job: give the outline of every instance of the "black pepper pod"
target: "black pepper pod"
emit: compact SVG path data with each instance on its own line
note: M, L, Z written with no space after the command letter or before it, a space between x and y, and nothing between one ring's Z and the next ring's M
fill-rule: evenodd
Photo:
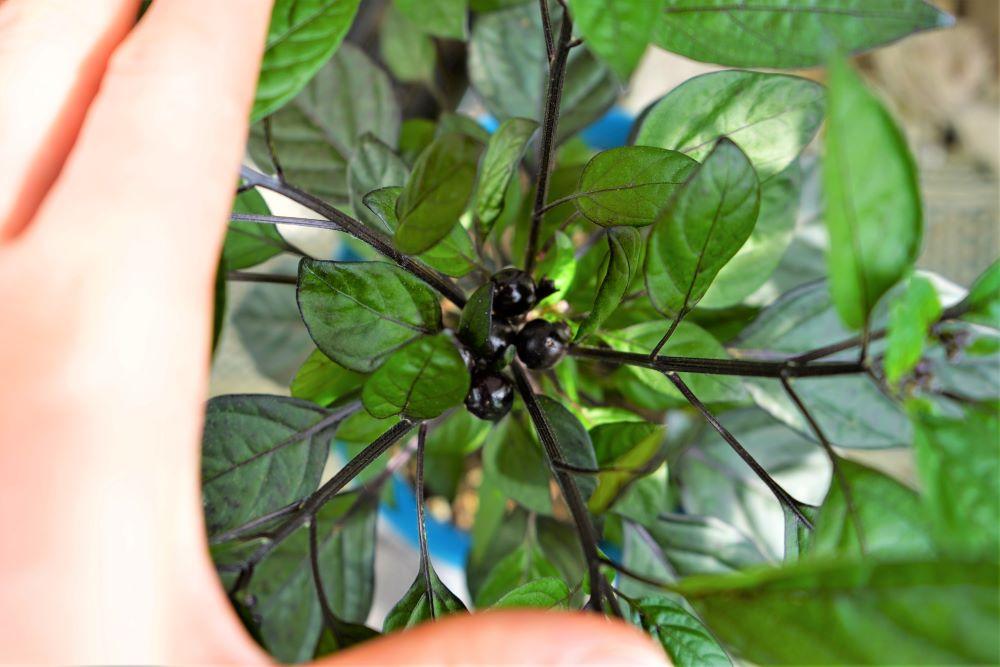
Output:
M568 325L563 322L552 323L542 319L536 319L526 323L519 332L515 340L518 358L528 367L534 369L545 369L553 367L565 356L572 334Z
M486 373L473 375L469 391L465 399L465 404L470 413L481 419L491 421L500 421L511 409L514 397L514 389L512 383L503 375Z
M493 313L500 318L507 319L515 318L531 310L537 303L536 286L530 275L520 269L512 268L506 268L493 275L491 279L494 284L493 305Z

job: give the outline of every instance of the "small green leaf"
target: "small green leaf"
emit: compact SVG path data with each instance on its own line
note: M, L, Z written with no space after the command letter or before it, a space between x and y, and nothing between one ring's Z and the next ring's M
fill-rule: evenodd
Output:
M390 78L359 49L349 43L343 45L301 92L284 107L270 115L273 142L285 176L289 182L335 205L343 206L349 203L347 166L363 135L370 133L390 147L395 146L400 127L400 111L394 95ZM273 171L264 136L263 123L256 123L251 129L248 147L254 162L262 168ZM315 4L321 0L309 0L308 4Z
M493 604L491 608L531 608L550 609L556 607L565 607L570 596L569 588L562 580L556 577L543 577L523 584L511 590Z
M766 2L723 2L719 0L671 0L654 31L653 41L663 48L696 60L734 67L799 68L821 65L833 51L860 52L894 41L914 32L952 25L953 19L923 0L837 0L770 0Z
M929 527L924 510L917 494L886 475L846 459L838 459L838 464L849 492L850 510L842 487L834 476L826 498L820 509L808 550L810 555L834 555L839 554L874 557L924 558L934 556ZM858 532L863 540L863 550L859 537Z
M339 366L318 349L313 351L297 372L291 383L290 392L293 397L310 401L319 405L329 405L348 394L361 388L364 383L366 375Z
M593 445L588 432L576 416L558 401L543 395L538 395L537 400L554 433L563 462L579 468L591 470L598 468ZM598 483L593 475L585 474L578 474L573 476L584 500L588 500Z
M302 317L317 347L333 360L346 368L364 373L373 371L391 354L416 338L437 333L442 327L439 299L431 289L407 272L391 264L380 262L337 262L306 259L301 260L299 269L298 302Z
M400 415L413 419L430 419L438 416L449 408L461 403L469 389L469 373L454 344L448 336L441 334L435 336L419 338L391 355L366 381L362 395L363 404L370 414L378 418Z
M445 38L464 40L466 36L466 22L467 0L394 0L395 7L421 30L429 34Z
M736 143L749 159L762 182L784 170L813 138L823 120L825 108L825 95L823 87L808 79L780 74L732 70L709 73L689 79L655 103L644 115L635 140L636 145L651 146L678 151L700 161L704 160L718 139L726 137Z
M492 309L494 289L494 283L489 281L478 288L471 296L462 311L458 331L458 338L476 352L485 353L492 327Z
M393 231L378 214L365 205L364 200L366 195L374 190L403 185L408 177L409 171L404 162L382 141L369 132L361 137L356 151L350 159L347 170L347 181L350 203L358 219L370 227L384 233L391 235Z
M437 57L434 41L427 35L421 31L394 6L390 6L385 13L379 36L379 51L383 62L397 79L404 82L424 82L433 83Z
M491 430L483 451L484 477L491 479L501 493L529 510L542 514L552 514L552 506L549 484L551 477L541 446L536 439L533 432L522 417L506 418L497 429Z
M478 257L469 234L461 224L456 224L444 239L428 250L418 256L421 261L447 275L454 277L463 277L478 266ZM396 187L387 187L366 194L363 201L366 208L374 213L380 222L379 228L388 230L391 235L398 227L395 206L402 188Z
M911 276L903 295L892 304L891 308L884 362L885 377L892 386L898 384L901 379L915 368L920 361L931 327L941 315L941 304L937 293L931 282L925 277L916 274Z
M516 117L505 120L490 138L479 171L479 180L476 193L474 210L484 236L488 235L497 219L503 211L507 189L512 178L516 173L528 143L538 126L536 121L529 119Z
M828 258L831 294L838 313L849 327L857 329L866 323L878 299L910 270L920 250L923 223L916 168L903 135L883 106L845 62L837 60L830 67L830 96L823 168L823 183L825 191L825 220L830 239Z
M927 507L940 542L958 555L981 553L985 557L996 558L1000 537L1000 453L997 448L1000 437L1000 423L995 403L967 407L959 418L932 414L913 405L911 411L915 429L914 443L918 473L922 483Z
M547 561L538 547L524 544L497 563L484 581L475 598L475 607L482 609L493 606L507 594L525 584L541 578L558 577L559 573L552 564Z
M601 58L609 64L622 79L628 79L645 51L663 7L664 0L641 0L632 2L617 0L571 0L570 7L576 26L591 49Z
M577 331L574 341L579 341L598 330L603 322L620 304L638 270L642 251L642 239L638 231L630 227L613 227L608 229L607 236L609 248L606 269L602 278L590 312Z
M650 235L646 257L645 276L648 293L657 310L671 316L686 314L701 299L722 267L737 253L752 232L759 211L760 189L757 177L748 159L734 143L723 137L704 161L675 194L656 222Z
M416 254L426 251L448 235L466 208L474 186L480 146L469 137L457 134L447 134L435 140L418 158L396 204L396 212L400 223L395 235L395 241L400 250L409 254Z
M595 514L606 511L619 497L628 485L638 477L651 472L665 457L664 443L665 427L645 422L616 422L595 426L589 433L596 455L598 466L616 468L599 474L597 487L588 502L588 509Z
M579 189L575 196L577 209L590 220L603 226L628 225L637 227L652 224L675 191L683 184L698 166L696 162L680 153L647 146L625 146L600 152L589 161L581 176Z
M664 597L648 597L638 601L634 609L638 613L640 626L652 637L660 643L675 667L726 667L732 664L727 655L715 639L698 619L678 603Z
M352 23L361 0L276 0L273 7L251 119L256 121L277 110L302 90L338 48Z
M969 310L961 317L966 320L986 325L996 329L1000 329L1000 261L996 261L979 276L970 289L967 299Z
M245 222L229 222L223 249L223 257L227 270L239 270L257 265L283 252L287 245L275 226ZM238 194L233 205L233 213L270 215L270 211L262 196L254 188Z
M745 660L759 664L992 664L1000 662L1000 645L995 641L998 612L998 570L995 562L952 561L888 563L878 562L806 561L775 569L761 569L725 576L692 578L678 585L679 591L695 606L714 633Z
M330 419L331 413L305 401L277 396L257 395L226 395L211 399L208 403L203 434L201 470L205 517L209 535L217 535L303 498L318 487L338 419Z
M412 627L425 621L440 618L447 614L466 611L466 608L460 599L442 583L432 566L428 561L424 566L428 569L428 577L431 585L428 591L423 571L419 573L404 597L389 611L384 623L383 632L387 633Z

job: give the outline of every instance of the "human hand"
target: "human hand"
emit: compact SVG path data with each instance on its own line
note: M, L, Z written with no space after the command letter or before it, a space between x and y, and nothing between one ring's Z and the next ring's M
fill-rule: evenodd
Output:
M139 0L0 0L0 279L0 524L6 529L0 551L0 661L79 663L251 663L267 661L233 614L208 560L198 481L200 430L208 376L213 280L247 128L247 119L271 4L269 0L158 0L138 27L131 31ZM516 612L459 616L358 647L329 661L359 663L663 662L659 649L629 627L590 615Z

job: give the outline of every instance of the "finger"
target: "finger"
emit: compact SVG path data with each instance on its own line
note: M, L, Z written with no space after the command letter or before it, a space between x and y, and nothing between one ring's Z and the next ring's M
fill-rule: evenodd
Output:
M411 665L420 664L452 665L487 664L553 664L582 665L603 664L644 666L668 664L664 652L646 636L630 626L592 614L533 611L497 611L472 614L458 614L354 648L317 663L332 667L339 664Z
M271 0L171 0L154 2L144 19L112 55L101 86L62 173L40 209L36 224L42 234L58 236L79 230L79 220L94 221L86 233L103 255L155 248L158 257L184 260L178 272L197 281L212 276L246 137L248 120L271 4Z
M138 0L9 0L0 3L0 84L6 103L0 105L0 243L16 235L29 220L58 174L79 130L87 108L96 92L108 58L135 20Z

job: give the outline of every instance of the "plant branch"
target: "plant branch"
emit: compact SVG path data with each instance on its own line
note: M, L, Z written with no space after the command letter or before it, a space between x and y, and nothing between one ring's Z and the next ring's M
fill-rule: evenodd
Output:
M655 359L660 351L667 342L688 312L688 308L683 308L677 313L668 329L664 335L651 351L648 356L651 359Z
M535 199L528 242L526 247L525 268L529 274L533 271L535 264L541 223L548 193L553 151L558 125L564 79L569 52L568 45L572 37L572 21L564 6L558 40L553 48L554 52L549 62L549 71L539 151L539 160ZM543 21L548 8L545 0L540 0L543 11ZM551 37L551 27L547 35Z
M545 43L546 49L547 59L551 66L555 53L554 41L550 13L548 4L548 0L539 0L540 9L542 20Z
M765 484L780 503L790 510L803 525L810 529L814 528L811 521L804 515L799 506L799 502L792 497L785 489L778 484L756 460L705 406L675 372L666 372L666 376L677 388L691 405L696 408L709 423Z
M428 608L432 620L436 617L434 606L434 591L431 579L426 530L425 513L424 453L427 430L427 423L422 423L418 429L417 446L417 458L415 484L415 490L417 510L417 521L420 559L419 568L424 582L425 592L428 602Z
M315 515L310 518L308 530L309 534L309 553L310 565L316 596L319 602L324 623L331 633L337 634L338 625L336 616L331 608L323 585L319 562L318 529L318 520Z
M282 284L297 285L297 276L287 275L270 274L257 272L237 271L236 270L227 272L227 280L234 281L249 282Z
M271 216L248 216L244 214L234 214L230 219L239 221L296 224L344 232L365 243L437 291L460 308L464 307L466 300L464 292L448 278L396 249L388 239L370 229L359 221L345 214L326 202L294 186L244 166L241 170L241 175L247 182L282 195L325 217L328 221L309 220Z

